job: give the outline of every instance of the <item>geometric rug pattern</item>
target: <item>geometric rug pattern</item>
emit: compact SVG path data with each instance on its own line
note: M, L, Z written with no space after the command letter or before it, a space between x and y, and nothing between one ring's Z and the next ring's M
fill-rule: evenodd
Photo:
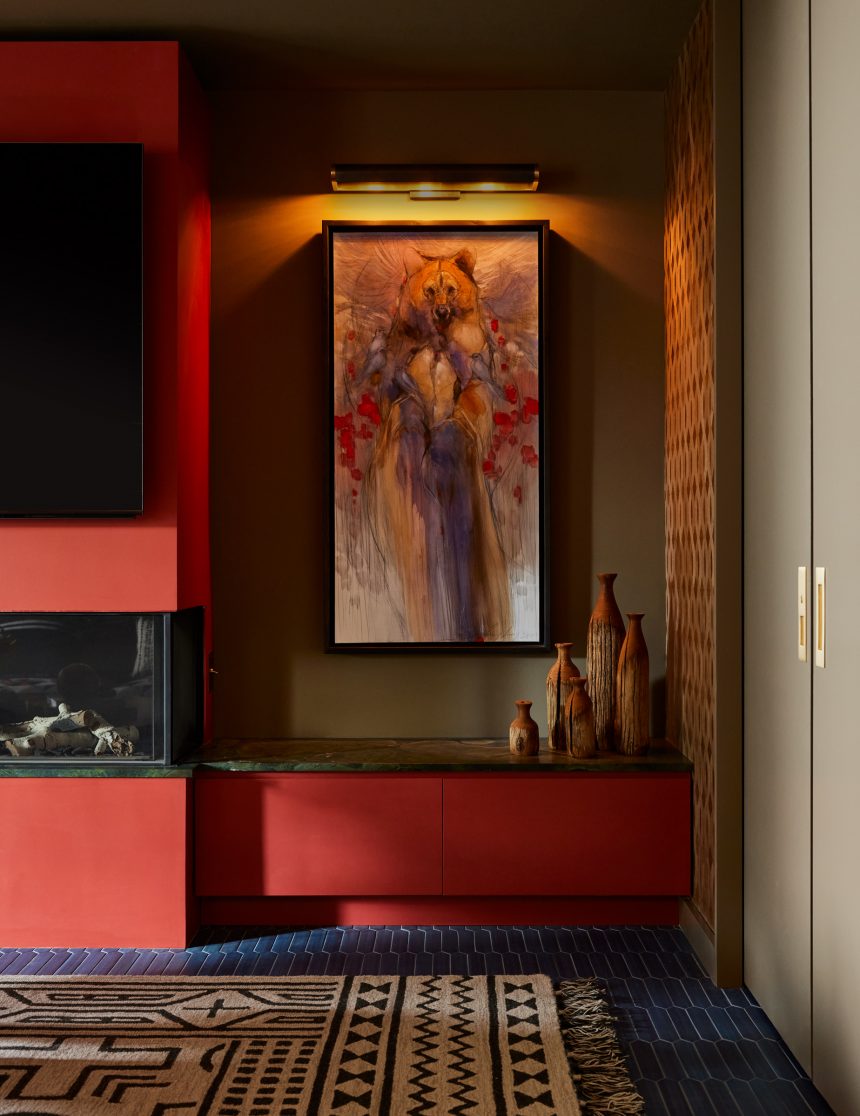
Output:
M466 975L542 973L555 982L595 977L606 990L618 1021L617 1030L636 1087L645 1100L647 1116L834 1116L748 989L717 989L703 971L682 932L678 928L643 926L327 926L314 929L215 925L205 927L188 947L181 949L44 948L0 949L0 976L94 975L166 977L256 975Z
M333 977L135 978L20 978L0 981L0 1113L33 1116L247 1116L431 1116L445 1112L461 1116L580 1116L550 980L543 976L368 976Z

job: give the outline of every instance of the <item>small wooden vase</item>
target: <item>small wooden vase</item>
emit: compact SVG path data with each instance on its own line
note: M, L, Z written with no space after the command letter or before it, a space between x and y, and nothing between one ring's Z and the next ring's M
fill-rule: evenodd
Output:
M546 682L547 694L547 718L548 732L547 741L549 751L563 753L567 751L565 720L565 711L568 700L573 690L573 683L580 673L570 657L571 643L556 643L557 659L549 671Z
M537 725L530 715L532 701L518 700L514 703L517 708L517 716L511 723L509 733L510 751L517 756L533 756L539 753L539 730Z
M613 729L615 716L617 671L620 652L625 638L625 628L623 618L614 595L613 583L617 577L617 573L602 573L597 575L601 588L589 623L587 643L587 666L588 690L594 710L594 721L598 751L611 751L613 747Z
M628 613L629 624L618 662L617 681L617 705L615 721L615 745L621 753L628 755L639 755L647 752L649 744L650 706L649 657L642 629L642 619L645 613Z
M593 706L586 688L587 678L576 677L572 684L572 692L565 706L565 722L568 753L575 758L591 758L597 753Z

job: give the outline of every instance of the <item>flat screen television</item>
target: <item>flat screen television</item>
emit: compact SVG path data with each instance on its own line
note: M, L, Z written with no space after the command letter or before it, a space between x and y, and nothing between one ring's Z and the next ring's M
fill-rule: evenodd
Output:
M142 146L135 143L0 143L0 412L2 427L0 482L0 517L92 517L133 516L142 512Z

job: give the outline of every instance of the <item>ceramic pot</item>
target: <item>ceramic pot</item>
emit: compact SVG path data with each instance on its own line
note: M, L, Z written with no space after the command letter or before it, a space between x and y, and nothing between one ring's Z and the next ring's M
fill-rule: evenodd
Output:
M642 629L642 619L645 613L627 613L629 622L626 636L620 653L617 674L617 700L615 722L615 740L617 749L623 754L638 755L647 752L649 745L650 705L649 656Z
M587 678L576 677L573 681L571 694L566 704L564 718L568 751L571 756L579 759L593 757L597 753L593 706L587 691Z
M517 716L511 723L509 731L510 749L512 753L518 756L533 756L538 754L539 748L539 732L537 724L530 715L532 701L519 700L515 702L517 709Z
M594 721L598 751L611 751L613 747L613 729L615 717L617 670L621 647L625 637L625 630L623 618L615 598L613 586L617 573L602 573L597 575L601 588L589 623L587 642L587 665L588 691L594 710Z
M549 671L546 682L547 698L547 720L548 730L547 743L550 751L563 753L567 751L567 744L565 726L565 709L568 699L573 691L573 681L581 674L570 657L571 643L556 643L557 659Z

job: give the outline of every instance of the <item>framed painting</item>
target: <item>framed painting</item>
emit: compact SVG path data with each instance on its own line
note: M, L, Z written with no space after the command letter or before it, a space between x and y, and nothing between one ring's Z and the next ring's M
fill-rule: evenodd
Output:
M327 650L340 651L547 649L547 614L544 307L547 221L480 224L327 222L323 228L327 266L330 491Z

